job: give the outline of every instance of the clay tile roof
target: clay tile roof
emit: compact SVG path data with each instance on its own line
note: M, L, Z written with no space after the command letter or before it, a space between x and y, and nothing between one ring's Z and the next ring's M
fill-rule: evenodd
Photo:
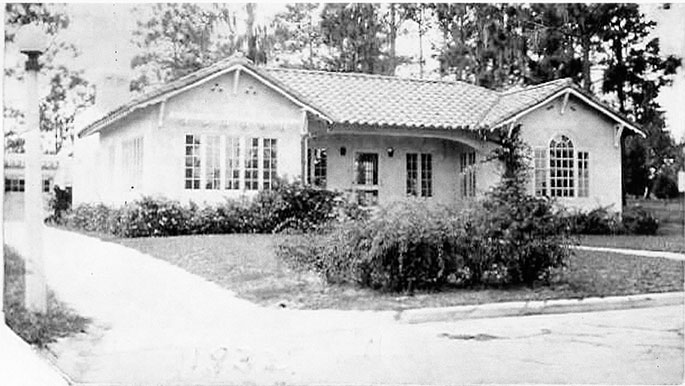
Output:
M161 102L169 94L197 83L210 76L238 66L261 77L267 82L280 89L293 100L327 120L335 123L455 129L494 127L501 125L517 114L542 102L566 88L572 88L601 106L607 112L621 118L626 122L630 120L605 106L596 98L575 86L570 79L561 79L522 89L499 92L462 82L415 79L376 75L330 72L277 68L263 68L252 66L248 59L231 57L152 90L113 110L80 131L80 137L97 131L141 108ZM638 131L635 124L631 124L633 129Z
M488 89L461 82L423 80L374 75L271 68L262 70L296 92L315 106L331 115L334 121L341 123L447 128L475 126L498 97L497 93Z
M480 122L482 126L488 126L495 125L515 115L520 112L541 102L558 92L574 84L570 78L564 78L529 87L522 88L501 93L496 101Z

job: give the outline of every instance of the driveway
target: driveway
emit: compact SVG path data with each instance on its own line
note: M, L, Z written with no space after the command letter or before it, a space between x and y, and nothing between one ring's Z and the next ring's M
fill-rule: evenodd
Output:
M681 383L683 379L683 306L676 306L618 311L488 319L409 325L396 322L392 312L337 311L333 310L303 311L261 307L235 297L231 292L164 262L124 247L73 233L46 228L45 245L48 282L58 296L81 314L95 320L88 333L62 340L51 347L57 365L76 382L128 384L176 384L295 383L300 384L339 383L354 384L387 383L455 384L472 383ZM6 227L6 241L21 251L28 242L18 223Z

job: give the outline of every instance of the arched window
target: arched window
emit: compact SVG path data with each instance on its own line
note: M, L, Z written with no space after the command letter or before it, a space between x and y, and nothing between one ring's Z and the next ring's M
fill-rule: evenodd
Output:
M575 190L574 145L570 138L560 135L551 140L549 147L549 184L551 197L574 197Z
M563 197L589 197L590 191L590 165L589 152L582 150L577 151L571 139L563 135L558 135L551 140L548 146L534 148L534 191L536 196Z

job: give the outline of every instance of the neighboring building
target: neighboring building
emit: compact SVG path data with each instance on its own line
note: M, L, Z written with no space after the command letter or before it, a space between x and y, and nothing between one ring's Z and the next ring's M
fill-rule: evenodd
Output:
M4 209L3 218L7 221L19 220L23 219L24 213L24 201L25 179L24 175L25 161L25 154L21 153L6 153L4 157ZM42 163L43 199L44 208L47 209L50 196L55 182L60 180L60 161L57 155L44 155Z
M502 167L487 159L496 145L483 139L474 129L521 126L522 137L534 151L535 168L530 183L530 193L552 197L569 206L588 209L610 205L621 211L621 136L630 133L642 134L638 127L565 79L503 93L460 82L423 80L361 74L255 67L245 60L232 58L198 71L138 97L103 116L80 131L75 156L74 201L120 203L142 195L162 196L183 201L211 202L251 195L262 189L270 189L276 177L301 178L324 188L346 192L367 203L386 203L415 195L438 203L460 203L482 194L498 181Z

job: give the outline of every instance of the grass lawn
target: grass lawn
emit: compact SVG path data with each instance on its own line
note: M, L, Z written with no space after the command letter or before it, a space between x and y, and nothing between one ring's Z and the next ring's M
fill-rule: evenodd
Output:
M500 289L453 289L437 293L418 293L413 296L379 292L348 286L324 286L316 275L293 272L277 259L273 251L276 235L207 235L158 238L119 239L110 240L167 261L235 292L238 296L266 306L277 306L281 304L291 308L316 309L324 308L394 310L423 307L434 307L508 301L575 298L675 291L683 291L684 263L663 259L651 259L604 253L577 251L568 268L552 286L533 289L523 287Z
M605 247L612 247L634 249L640 249L662 251L678 252L685 253L685 237L680 233L672 233L665 235L646 236L632 235L620 235L616 236L594 235L586 235L581 237L580 241L581 245Z
M24 260L11 248L4 246L5 266L5 288L3 301L7 325L26 342L41 348L45 347L59 338L68 336L84 331L91 320L78 315L57 299L52 291L48 290L48 296L47 313L43 314L33 313L26 310L24 305L25 289L25 267Z

